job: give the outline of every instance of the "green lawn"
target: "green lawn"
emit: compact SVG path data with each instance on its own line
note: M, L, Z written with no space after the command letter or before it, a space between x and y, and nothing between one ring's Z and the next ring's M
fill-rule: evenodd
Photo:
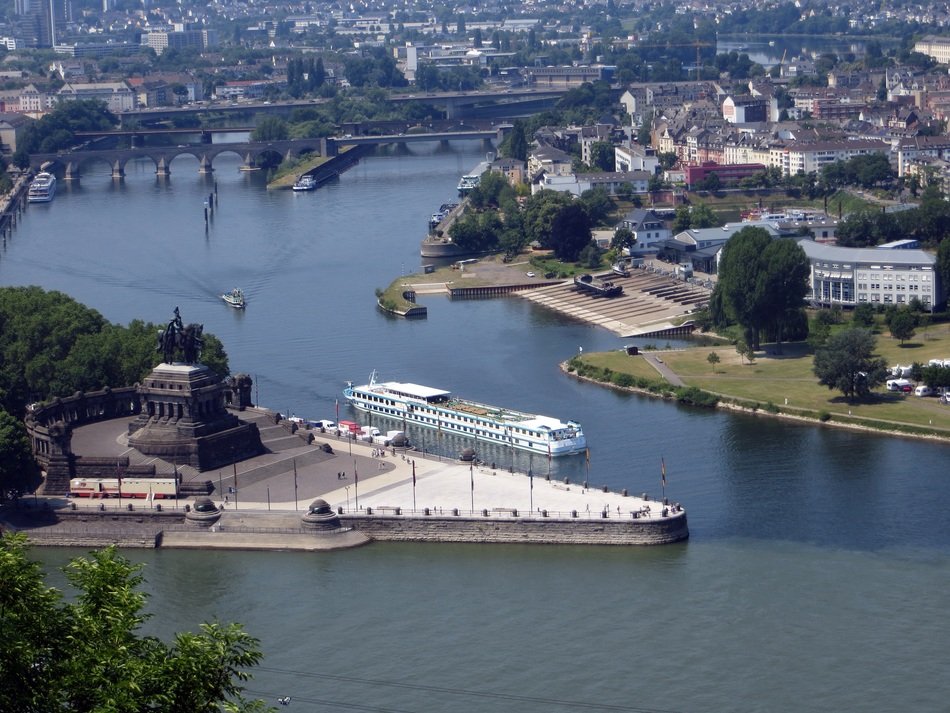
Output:
M894 394L879 387L872 401L850 403L839 393L820 385L812 372L812 353L804 344L784 345L782 354L758 352L752 364L740 358L733 347L701 347L658 352L666 364L688 385L721 395L725 399L738 399L765 407L770 403L783 412L813 416L826 412L835 421L853 422L878 421L908 424L950 436L950 405L942 404L938 399ZM902 346L894 338L878 334L878 353L891 365L918 362L925 364L932 358L950 358L950 325L943 324L930 327ZM659 378L658 373L644 359L617 352L584 354L584 362L640 377ZM719 355L720 363L713 365L707 360L711 351ZM774 351L774 345L767 345L769 352Z

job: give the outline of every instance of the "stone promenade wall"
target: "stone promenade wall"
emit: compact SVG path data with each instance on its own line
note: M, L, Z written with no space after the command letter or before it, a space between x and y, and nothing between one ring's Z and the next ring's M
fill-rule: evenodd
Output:
M560 519L483 518L467 516L430 516L344 515L340 517L343 526L350 526L379 541L461 542L480 543L518 543L598 545L660 545L688 539L687 517L684 512L660 520Z

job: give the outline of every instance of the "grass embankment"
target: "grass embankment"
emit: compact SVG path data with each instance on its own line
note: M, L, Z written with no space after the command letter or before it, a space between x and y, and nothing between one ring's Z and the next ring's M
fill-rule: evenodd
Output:
M300 176L324 164L332 158L312 154L296 159L286 160L280 164L269 181L267 187L269 189L290 189ZM350 149L350 147L344 147L339 150L341 154Z
M849 402L839 393L819 384L812 371L813 354L804 344L783 345L782 354L773 353L772 344L767 351L757 353L752 363L739 357L732 346L719 348L700 347L661 352L664 362L689 386L718 397L720 403L773 413L918 435L933 435L950 439L950 406L932 397L917 397L912 394L897 394L878 388L870 400ZM919 362L925 365L932 358L950 358L950 324L933 326L902 346L897 340L885 335L878 335L878 353L891 365ZM659 394L664 394L662 384L669 386L643 358L628 356L622 352L584 354L574 360L599 370L610 369L610 382L617 386L620 373L638 381L634 386ZM718 354L719 363L709 363L709 353Z
M778 210L785 208L804 208L822 211L825 207L824 199L808 199L796 191L774 190L768 192L731 190L715 192L695 191L687 192L686 196L691 204L705 204L726 222L735 222L740 220L740 213L760 205L763 209ZM845 214L879 206L871 202L845 191L838 191L827 198L827 209L830 215Z

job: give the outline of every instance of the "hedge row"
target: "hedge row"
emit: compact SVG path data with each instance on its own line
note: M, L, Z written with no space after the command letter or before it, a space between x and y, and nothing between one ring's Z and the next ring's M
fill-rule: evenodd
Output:
M678 402L689 405L712 408L718 404L718 396L704 391L696 387L673 387L666 381L649 379L621 372L616 372L609 368L596 366L585 362L579 357L574 357L567 364L568 371L582 377L621 388L640 390L668 398L675 398Z

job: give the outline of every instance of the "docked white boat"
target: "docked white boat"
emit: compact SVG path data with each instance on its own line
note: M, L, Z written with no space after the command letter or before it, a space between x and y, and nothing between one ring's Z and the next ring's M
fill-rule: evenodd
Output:
M568 455L586 451L586 440L580 424L573 421L563 422L557 419L483 404L458 398L447 391L411 383L387 382L377 383L375 371L367 385L357 386L349 381L343 392L346 399L357 409L448 433L458 434L473 439L552 456Z
M53 200L56 190L56 178L53 174L46 172L39 172L31 183L28 192L27 199L29 203L48 202Z
M245 297L243 291L239 288L234 288L229 292L221 295L221 299L231 306L238 309L244 309L246 305Z
M292 187L292 190L300 192L301 191L313 191L317 186L316 180L313 175L304 174L296 181Z

